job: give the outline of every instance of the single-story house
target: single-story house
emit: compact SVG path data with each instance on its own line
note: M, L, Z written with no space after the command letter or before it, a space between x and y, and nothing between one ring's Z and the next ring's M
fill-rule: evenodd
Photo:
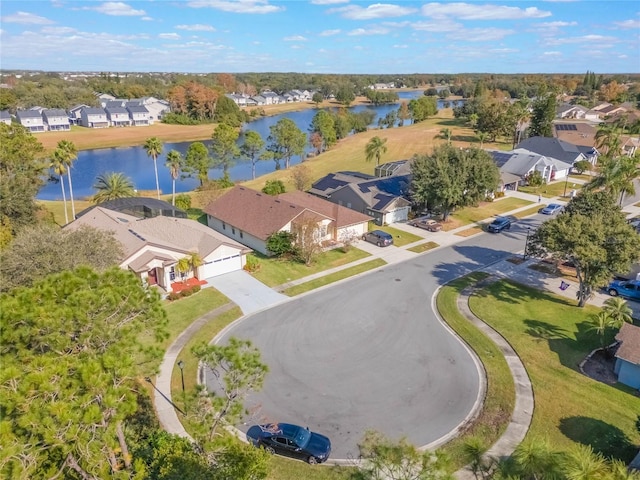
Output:
M387 177L397 175L406 175L411 174L411 160L400 160L384 163L375 167L374 172L375 177Z
M60 109L48 109L43 111L44 122L48 131L70 131L70 122L68 114L64 110Z
M85 127L90 128L109 128L109 123L106 111L102 108L86 107L88 108L82 108L81 115L80 124Z
M165 201L149 197L126 197L103 202L97 205L93 205L78 213L76 219L89 212L94 208L99 207L114 211L123 213L140 218L150 218L158 216L163 216L181 218L188 218L187 213L180 209Z
M541 176L547 183L562 178L566 178L570 171L571 165L524 149L516 149L511 151L505 151L489 150L488 152L493 158L500 171L501 175L507 173L512 175L512 176L501 178L505 189L513 189L514 176L519 177L518 185L525 185L527 181L527 177L535 171L539 172Z
M140 105L127 105L126 109L129 112L131 120L131 125L136 126L147 126L150 124L149 117L149 113L148 109L144 106Z
M567 103L562 103L556 110L556 117L562 119L584 119L588 109L580 105L574 105Z
M394 175L380 178L358 172L338 172L329 174L315 182L308 192L331 202L370 216L379 225L390 224L407 220L411 205L409 198L410 180L410 175Z
M46 131L42 114L36 110L17 110L16 115L17 119L20 124L32 133L42 132Z
M516 146L516 149L522 149L539 154L548 158L557 160L572 166L577 162L583 160L589 160L584 152L586 149L562 140L558 138L537 136L525 139Z
M640 389L640 327L628 323L624 323L615 338L620 343L615 355L616 359L614 370L616 374L619 382L636 389Z
M243 245L191 219L160 216L143 219L97 206L86 213L64 228L78 228L84 225L101 230L113 232L114 236L122 246L123 254L119 264L121 268L133 271L139 278L152 286L157 285L169 293L173 290L172 283L193 277L201 280L242 269L246 262L246 254L251 251ZM177 265L181 259L189 257L196 252L204 264L185 274L178 272Z
M12 121L11 113L7 110L1 110L0 113L0 123L3 123L7 125L11 125Z
M272 234L282 231L292 232L297 225L311 221L317 223L317 239L319 243L329 244L341 241L350 228L358 232L365 230L369 218L365 216L354 216L341 209L334 209L332 205L314 203L313 199L293 193L289 196L290 202L286 197L269 195L240 186L235 187L205 207L204 211L207 215L207 224L216 231L228 236L249 247L265 255L270 255L266 245L267 240Z

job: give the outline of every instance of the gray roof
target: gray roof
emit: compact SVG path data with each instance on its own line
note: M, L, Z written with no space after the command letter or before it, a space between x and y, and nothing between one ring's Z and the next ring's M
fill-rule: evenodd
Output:
M7 110L1 110L0 113L0 119L11 119L11 115L9 111Z
M538 136L526 139L517 145L516 149L524 149L544 156L550 158L556 159L573 165L575 162L583 159L583 155L576 146L557 138L549 137L542 137Z
M18 119L35 118L42 118L42 114L38 111L34 110L18 110L16 113Z
M111 107L107 106L105 109L108 114L128 114L129 113L127 109L121 106L117 106Z
M106 102L105 103L105 108L123 107L126 101L124 100L110 100Z
M97 205L91 206L77 214L76 219L96 208L99 207L113 211L124 213L141 218L147 218L161 215L166 216L183 218L187 218L187 214L182 210L165 201L149 197L127 197L103 202Z
M147 108L145 106L137 105L130 105L132 106L127 105L127 110L131 113L149 113Z
M67 112L61 109L49 109L43 111L43 115L48 118L53 117L65 117L69 118Z

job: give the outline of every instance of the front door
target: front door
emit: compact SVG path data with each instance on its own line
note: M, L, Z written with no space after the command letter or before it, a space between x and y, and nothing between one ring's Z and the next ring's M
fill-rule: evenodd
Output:
M157 285L157 272L156 268L154 268L148 271L148 280L147 278L148 285Z

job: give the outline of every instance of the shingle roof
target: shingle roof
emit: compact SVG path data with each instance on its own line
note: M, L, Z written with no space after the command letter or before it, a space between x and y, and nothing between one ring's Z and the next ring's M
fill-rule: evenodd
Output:
M78 213L75 217L79 217L98 207L135 216L138 218L150 217L160 215L182 218L187 218L187 214L182 210L165 201L148 197L128 197L107 201L90 207Z
M356 211L325 200L319 197L305 192L296 191L279 194L278 198L283 199L292 203L309 209L319 213L324 216L333 219L337 228L341 228L356 224L368 222L371 218L366 215Z
M128 110L126 108L119 106L111 107L107 106L105 109L108 114L129 114Z
M551 137L542 137L538 136L526 139L518 144L516 148L530 151L546 157L555 159L572 164L580 158L581 153L576 146L560 139Z
M105 115L106 113L104 109L102 108L91 107L87 108L83 108L82 112L87 115Z
M144 106L140 105L133 105L129 106L129 105L125 108L131 113L148 113L148 109Z
M19 119L28 118L42 118L42 116L40 112L35 110L19 110L15 113Z
M356 183L365 179L372 179L377 178L371 175L363 174L355 172L342 171L344 172L331 173L322 178L314 183L309 191L324 196L328 196L334 191L351 183Z
M11 119L11 115L9 111L7 110L3 110L1 111L0 112L0 119Z
M640 365L640 327L627 323L623 323L623 324L615 338L615 339L621 343L616 353L616 357L631 363L638 365Z
M43 111L43 115L48 118L57 117L63 117L68 118L68 116L67 112L61 109L48 109Z
M240 186L235 186L229 191L205 207L204 212L225 223L262 240L266 240L270 235L282 229L305 211L304 207L296 205L285 200Z

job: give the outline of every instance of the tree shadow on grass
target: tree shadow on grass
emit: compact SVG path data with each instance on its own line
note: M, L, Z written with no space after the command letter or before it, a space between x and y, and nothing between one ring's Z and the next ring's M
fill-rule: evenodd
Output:
M578 443L589 446L597 453L599 453L608 458L619 459L628 464L633 459L637 452L637 448L630 440L623 431L616 427L600 420L588 417L580 416L561 418L559 429L568 438Z

